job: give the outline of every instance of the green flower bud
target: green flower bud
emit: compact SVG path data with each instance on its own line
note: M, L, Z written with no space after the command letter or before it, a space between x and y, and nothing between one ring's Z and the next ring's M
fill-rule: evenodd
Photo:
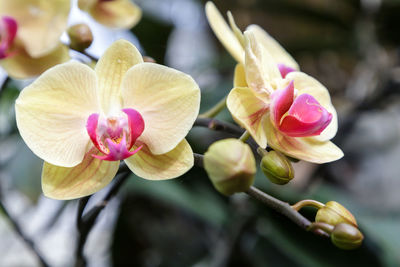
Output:
M75 50L79 51L83 51L91 45L93 40L93 36L91 31L88 25L84 24L77 24L68 28L67 32L70 40L70 47Z
M273 183L282 185L287 184L290 180L294 178L294 170L291 163L286 156L281 153L277 151L273 151L267 152L265 151L260 164L261 169L266 177Z
M345 223L350 224L356 227L357 227L357 223L355 218L354 217L345 207L338 203L334 201L330 201L325 204L325 206L319 209L316 215L315 221L318 222L323 222L334 226L341 223Z
M336 246L342 249L349 250L357 248L361 245L364 238L362 233L360 232L358 228L350 224L344 223L340 223L336 225L331 234L331 240L335 246Z
M231 195L237 192L243 192L248 190L254 181L254 176L256 172L256 168L254 156L249 146L246 144L236 139L231 138L218 141L212 144L204 155L204 167L216 190L225 195Z

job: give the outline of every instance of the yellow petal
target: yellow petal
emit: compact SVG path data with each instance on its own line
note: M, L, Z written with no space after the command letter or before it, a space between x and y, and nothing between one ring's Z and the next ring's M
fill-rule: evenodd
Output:
M251 25L246 28L254 33L254 34L258 42L260 42L262 46L266 49L273 58L276 64L280 63L293 68L297 70L299 70L299 66L295 60L293 58L274 38L270 36L267 32L257 25Z
M22 41L28 53L31 57L42 57L54 49L59 43L59 39L61 35L66 28L70 7L70 0L11 0L0 0L0 15L6 15L14 17L17 21L18 27L17 37Z
M247 30L244 34L246 39L245 58L245 64L246 80L249 87L259 94L271 94L277 85L275 81L281 79L281 75L277 66L272 57L264 47L259 42L256 37L256 36L252 30Z
M300 95L301 94L306 93L311 95L325 108L332 114L332 120L326 129L318 136L312 137L313 138L320 141L326 141L332 139L336 134L338 127L338 123L337 112L332 104L329 92L327 88L325 87L318 81L312 77L304 73L300 72L290 72L286 77L286 81L294 81L294 85Z
M163 154L173 149L187 134L191 128L199 112L200 98L200 89L194 80L188 75L176 70L160 65L152 63L143 63L133 66L125 75L122 85L123 106L127 108L133 108L140 112L144 120L145 126L144 132L139 139L147 145L153 154Z
M56 166L46 162L44 162L42 173L42 189L45 196L55 199L63 199L61 200L80 198L94 193L107 186L115 176L118 170L119 165L119 161L106 161L97 159L92 156L92 154L100 154L97 149L92 148L85 156L82 162L77 166L69 168Z
M268 129L265 122L267 120L269 120L268 105L267 103L257 97L251 89L245 87L233 88L228 96L227 101L227 106L234 119L243 127L248 131L260 147L265 148L267 145L267 134Z
M140 20L142 16L142 12L140 8L135 4L129 0L115 0L111 1L99 1L90 9L90 13L93 18L100 23L108 27L124 29L129 29L136 25Z
M31 78L39 75L48 69L58 64L64 63L70 59L69 54L69 49L64 45L59 45L55 50L48 54L42 57L37 58L33 58L23 49L18 51L18 53L13 56L0 60L0 65L8 74L10 76L15 79L22 79Z
M336 145L329 141L322 142L318 141L313 138L291 137L284 135L275 128L272 124L271 120L266 120L266 126L268 129L267 135L268 141L268 145L275 149L280 151L289 156L306 161L316 163L325 163L337 160L343 157L343 152Z
M244 66L240 63L236 65L234 75L234 87L248 87L246 80Z
M137 64L143 62L142 56L134 45L125 40L118 40L110 46L99 60L95 68L98 79L98 86L100 101L103 111L107 114L114 112L113 111L120 110L122 106L121 91L121 84L124 76L128 69Z
M157 155L152 154L148 147L145 144L140 151L134 155L124 160L127 165L137 176L151 180L160 180L169 179L181 176L189 170L193 166L194 162L193 153L191 148L187 141L184 138L174 149L165 154ZM137 148L135 145L133 149Z
M89 140L89 137L86 131L86 123L87 119L90 114L99 112L96 90L96 79L95 72L89 67L83 64L75 62L70 62L53 67L46 72L20 93L15 105L17 125L21 136L27 145L37 156L50 163L59 166L68 167L72 167L78 164L83 160Z
M207 2L205 8L208 21L215 34L219 40L233 57L234 57L237 62L244 64L244 50L240 42L235 35L224 19L221 14L216 7L212 2Z
M229 11L227 12L229 24L231 29L240 43L243 48L245 47L245 40L242 32L236 24L233 17L232 13Z
M79 9L80 9L87 12L99 1L97 0L78 0L78 5Z

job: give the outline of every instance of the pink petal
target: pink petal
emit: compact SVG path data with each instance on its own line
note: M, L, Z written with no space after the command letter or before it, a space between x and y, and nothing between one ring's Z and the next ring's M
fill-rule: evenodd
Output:
M284 117L278 127L279 130L289 136L294 137L302 137L318 135L328 126L332 119L332 114L328 112L325 108L321 106L317 100L312 96L308 94L302 94L295 99L293 103L288 112L288 115Z
M7 16L2 16L0 20L0 59L6 58L7 57L11 55L11 54L6 51L11 47L11 46L16 36L17 30L18 28L16 20L14 18Z
M122 109L122 110L128 117L128 122L130 135L129 140L130 141L127 147L128 147L129 150L134 144L137 138L143 133L144 129L145 126L144 121L140 113L137 111L133 109L129 108Z
M142 147L143 146L140 146L136 149L133 151L128 151L126 143L125 136L124 136L121 141L120 143L116 143L111 140L110 138L106 139L107 145L108 143L109 153L103 156L101 156L93 154L92 156L99 159L103 160L110 161L122 160L128 158L138 152Z
M271 110L271 114L273 122L277 125L279 125L282 117L289 109L291 106L293 102L294 94L294 84L292 80L289 85L284 89L275 91L272 95Z
M285 78L288 73L296 71L297 70L293 68L285 65L286 64L277 64L282 77L283 78Z
M97 129L99 117L99 114L95 113L94 113L90 115L87 121L86 128L90 138L96 148L100 150L102 153L107 154L107 148L105 148L100 139L101 138L97 133Z

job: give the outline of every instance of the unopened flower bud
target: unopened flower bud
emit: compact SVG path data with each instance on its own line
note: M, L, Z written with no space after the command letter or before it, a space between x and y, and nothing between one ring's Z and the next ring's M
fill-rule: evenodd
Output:
M70 45L72 49L79 51L83 51L91 45L93 40L93 36L91 31L88 25L84 24L77 24L68 28L67 32L70 39Z
M247 191L254 181L254 176L256 172L256 168L254 156L249 146L241 141L231 138L233 139L225 139L212 144L204 155L204 167L216 190L225 195L231 195L237 192L242 192Z
M341 223L336 225L331 234L331 240L334 245L342 249L349 250L357 248L362 244L363 238L364 238L362 233L360 232L358 228L350 224L345 223Z
M265 152L260 163L261 169L266 177L273 183L282 185L287 184L290 180L294 178L294 170L291 163L286 156L281 153L277 151L271 151L269 152Z
M343 206L337 202L333 201L330 201L325 204L325 206L319 209L316 215L315 221L318 222L323 222L334 226L341 223L345 223L350 224L356 227L357 227L357 223L356 220L352 214Z

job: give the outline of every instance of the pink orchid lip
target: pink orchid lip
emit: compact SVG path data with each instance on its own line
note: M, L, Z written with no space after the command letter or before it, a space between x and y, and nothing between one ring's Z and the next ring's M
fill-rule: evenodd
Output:
M296 71L297 70L293 68L281 63L277 64L278 66L278 68L281 74L282 78L285 78L288 73Z
M122 110L123 114L121 116L104 118L97 113L94 113L89 116L87 121L86 128L90 138L93 144L98 150L104 154L104 156L92 155L94 157L103 160L110 161L123 160L137 153L142 147L142 145L132 151L130 151L137 139L142 133L144 130L144 121L140 113L133 109L127 108Z
M13 53L9 53L8 51L14 41L14 40L16 36L18 27L17 23L15 19L9 16L2 16L0 19L0 59L3 59L11 56L15 54Z
M294 83L292 80L289 85L285 89L274 92L272 96L271 111L271 119L279 130L286 135L293 137L303 137L319 135L327 127L331 121L333 116L311 95L307 94L302 94L294 98Z

